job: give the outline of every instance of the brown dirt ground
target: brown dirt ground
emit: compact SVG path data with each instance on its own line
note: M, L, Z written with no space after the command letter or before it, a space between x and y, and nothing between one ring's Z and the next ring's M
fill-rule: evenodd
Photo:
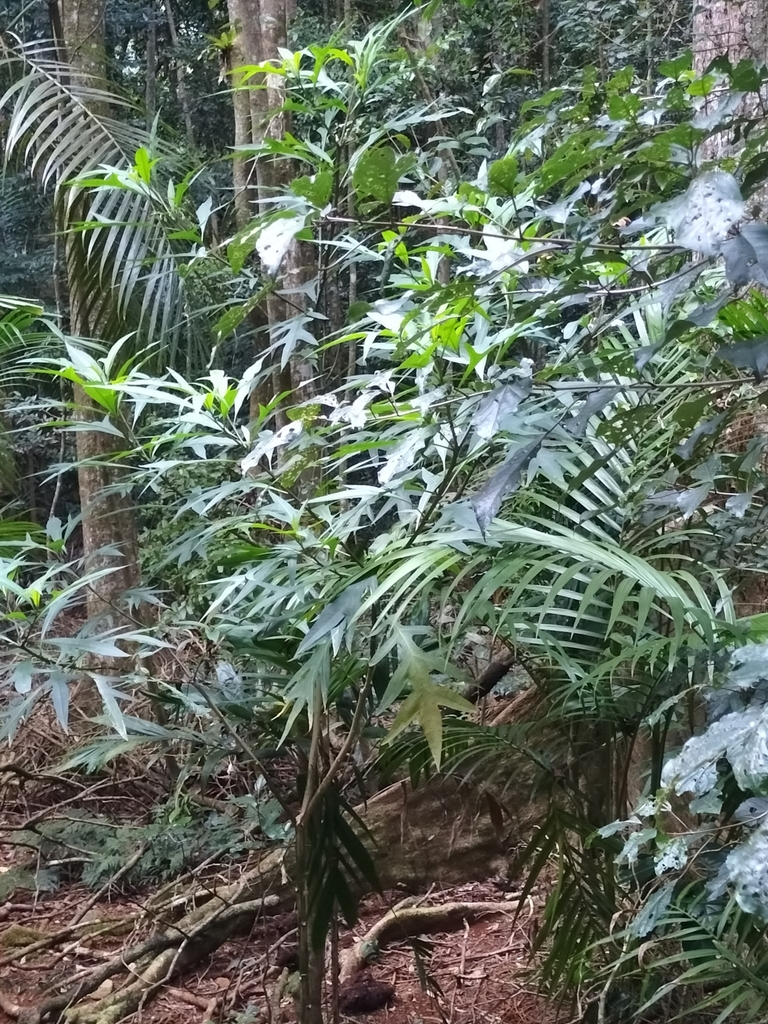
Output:
M538 913L533 902L515 919L504 886L488 882L437 889L424 894L425 904L457 901L507 903L511 913L486 918L457 932L431 935L415 941L419 960L409 942L391 943L364 974L394 988L392 1005L356 1018L340 1014L340 1021L360 1020L378 1024L549 1024L557 1019L554 1008L537 995L530 977L530 954ZM0 1024L12 1024L19 1007L34 1006L78 975L112 957L124 943L146 938L151 928L142 911L152 891L106 897L95 905L86 920L133 919L140 922L132 935L130 923L120 936L81 936L18 961L13 952L36 938L21 929L54 933L64 928L94 894L77 881L52 894L15 890L0 907ZM35 855L33 851L8 845L15 829L55 806L79 806L114 820L143 820L160 791L151 765L128 760L119 773L95 783L80 776L64 782L44 774L66 751L70 741L58 730L49 710L40 709L28 724L22 749L8 751L0 766L0 874ZM135 1017L139 1024L254 1024L265 1019L266 993L274 991L280 972L280 961L295 940L295 915L281 914L256 923L251 934L226 943L211 958L164 988ZM352 929L340 929L339 950L352 945L405 894L398 891L368 898L360 909L360 922ZM296 1020L290 995L281 1004L280 1022ZM36 782L7 767L13 763L38 776ZM423 967L430 988L424 991L417 962ZM239 867L231 864L225 871L231 882ZM328 992L328 1021L333 1020ZM280 1024L275 1016L268 1024Z
M531 939L536 924L533 905L514 922L512 914L487 918L459 932L432 935L419 941L419 955L432 991L423 990L412 947L406 942L389 945L366 974L394 987L395 997L391 1006L356 1018L376 1024L548 1024L558 1019L553 1009L538 996L528 976ZM251 935L223 945L211 958L161 992L140 1014L141 1024L190 1024L207 1021L252 1023L262 1018L266 992L274 988L279 972L280 950L288 949L294 937L290 916L284 915L256 927ZM33 1005L78 971L96 965L120 947L120 939L82 939L0 969L2 1004ZM17 892L18 902L8 902L1 908L0 957L8 957L9 930L13 925L53 932L65 926L90 893L78 885L50 897ZM399 892L367 899L357 927L340 933L342 950L357 940L402 896ZM427 894L428 904L457 900L503 902L505 893L492 884L479 883ZM142 900L122 900L100 903L93 911L97 918L130 916ZM295 1021L291 998L283 999L283 1021ZM12 1024L14 1018L0 1010L0 1024ZM342 1014L340 1020L354 1019Z

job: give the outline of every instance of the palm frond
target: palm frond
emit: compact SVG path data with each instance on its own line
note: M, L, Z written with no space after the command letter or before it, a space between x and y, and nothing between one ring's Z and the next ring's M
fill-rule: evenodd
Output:
M8 112L5 159L18 155L44 185L55 190L61 228L68 232L80 221L77 243L68 247L69 269L88 298L86 311L94 330L109 340L134 327L144 338L171 337L180 329L183 290L170 233L149 191L89 187L80 183L103 168L131 169L138 149L158 145L146 132L139 112L126 99L84 82L77 72L55 59L48 43L7 40L5 62L16 79L0 99L0 108ZM119 109L121 118L109 114Z

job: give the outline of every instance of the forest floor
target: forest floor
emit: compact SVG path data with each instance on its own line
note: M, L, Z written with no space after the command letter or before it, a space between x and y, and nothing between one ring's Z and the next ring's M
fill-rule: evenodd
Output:
M84 816L121 825L147 823L162 791L152 765L135 761L129 770L94 782L88 776L48 774L69 741L54 739L55 723L35 714L22 749L9 750L0 765L0 1024L17 1021L23 1012L68 989L75 980L120 955L121 950L141 941L168 922L151 907L159 886L125 886L117 868L113 884L88 889L80 877L84 851L40 850L26 841L53 819L81 824ZM455 930L386 943L376 961L357 973L335 1016L328 984L326 1019L384 1024L548 1024L559 1019L555 1009L537 994L530 975L531 953L542 901L532 898L516 914L517 902L507 883L488 881L451 886L428 884L415 897L423 907L455 902L497 904L502 912L472 920ZM250 932L229 940L195 966L158 987L134 1016L142 1024L279 1024L296 1020L291 995L277 996L295 962L296 918L283 910L257 918ZM399 890L367 897L360 906L360 919L353 929L339 928L339 958L407 894ZM193 878L199 892L235 880L247 865L233 857L215 862ZM78 1005L86 1009L132 980L124 971L116 982L108 980ZM388 996L386 1004L372 1011L366 1003Z
M536 923L533 904L514 919L512 903L509 914L490 917L456 931L388 945L358 983L363 993L372 978L395 993L389 1005L361 1014L358 1007L339 1014L340 1021L361 1020L376 1024L547 1024L558 1020L555 1010L538 995L529 977L531 936ZM143 1024L195 1024L210 1021L252 1024L269 1018L265 1011L284 965L292 961L295 919L284 913L257 924L251 934L226 943L197 968L166 985L138 1016ZM122 939L114 937L84 938L4 966L0 970L0 986L5 1012L0 1012L2 1024L14 1022L19 1007L34 1005L79 971L95 966L119 949ZM77 884L26 902L8 901L1 909L3 924L0 933L0 955L5 962L17 944L37 933L61 930L92 894ZM339 944L342 951L363 935L403 894L387 893L365 900L357 927L340 931ZM429 906L449 901L496 902L505 897L492 883L475 883L425 894ZM93 919L130 917L136 911L136 898L99 902L93 909ZM281 1018L287 1022L295 1019L290 996L283 998ZM111 991L109 984L94 992L94 1000ZM329 994L328 1019L332 1019Z

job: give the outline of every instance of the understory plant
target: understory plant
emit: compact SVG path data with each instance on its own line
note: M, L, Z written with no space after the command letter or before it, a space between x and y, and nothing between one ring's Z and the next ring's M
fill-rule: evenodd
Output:
M126 277L99 246L115 244L122 201L193 247L175 261L182 283L203 281L217 303L173 325L176 333L208 323L209 365L197 373L148 365L125 338L102 353L65 338L63 352L27 369L87 392L117 444L114 458L146 524L162 522L163 540L145 559L146 585L126 597L127 619L106 629L93 621L64 637L53 627L78 602L91 577L68 553L75 524L48 523L49 541L3 560L3 678L19 694L7 711L6 736L47 692L66 728L70 689L85 672L97 688L118 741L82 756L93 766L138 743L187 758L205 769L234 755L261 778L287 826L300 926L302 1022L320 1021L325 944L339 916L352 923L359 893L378 884L363 822L356 810L371 770L465 773L504 766L503 751L524 743L520 730L484 726L466 696L462 652L479 637L512 653L541 694L567 754L564 773L551 752L524 742L549 784L550 810L520 858L527 892L548 862L559 868L539 938L547 984L578 990L605 1015L607 994L651 933L662 935L660 999L664 967L693 963L681 980L713 983L728 1012L760 1006L762 889L738 881L763 853L761 830L737 848L709 839L727 859L717 895L689 875L702 861L695 831L674 838L661 822L669 794L694 778L700 814L716 816L762 795L764 767L753 746L762 721L752 705L717 718L662 771L670 749L697 721L697 698L730 664L749 665L748 686L762 682L763 622L740 614L733 595L748 569L764 571L764 439L757 431L739 446L733 432L759 409L768 357L766 300L751 286L768 283L768 227L748 219L747 199L763 179L762 133L754 131L729 172L700 167L700 144L734 123L733 105L705 110L707 93L729 85L729 67L697 78L683 57L650 84L626 68L603 86L594 77L528 104L507 156L489 164L481 129L447 140L433 131L464 111L390 108L401 68L380 31L346 47L312 47L250 71L256 89L265 71L281 76L297 130L248 151L256 161L285 161L290 179L244 228L216 241L206 232L212 204L187 210L170 162L139 146L129 167L80 167L74 187L96 200L101 217L78 226L95 238L103 288L130 292L156 329L165 330L160 275ZM293 309L244 374L226 363L227 340L253 333L252 311L275 293ZM257 397L277 362L301 367L296 390L263 403ZM711 930L709 896L728 908L715 945L688 938L682 915ZM280 266L293 244L308 253L303 280L280 281ZM639 910L620 941L600 942L630 905ZM739 976L719 973L723 948L746 965ZM639 875L640 852L655 843L658 851L650 877ZM273 768L276 750L293 764L291 782ZM638 826L623 850L614 820ZM150 242L130 236L152 268ZM635 821L628 814L639 789L645 802ZM737 998L733 985L748 978L751 997ZM157 261L173 262L166 234Z

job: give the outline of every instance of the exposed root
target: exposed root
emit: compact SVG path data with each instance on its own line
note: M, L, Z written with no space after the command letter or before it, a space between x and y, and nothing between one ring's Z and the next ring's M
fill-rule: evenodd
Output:
M340 982L346 982L363 969L382 947L391 941L431 932L449 932L463 927L465 922L472 923L485 916L493 914L507 914L516 912L516 907L509 902L499 903L473 902L453 902L431 907L399 905L388 912L349 950L341 957Z
M63 1019L68 1024L114 1024L139 1011L158 990L210 954L234 934L248 930L257 916L285 905L292 897L290 852L282 849L270 853L232 884L201 890L198 875L194 874L195 895L175 896L167 889L149 910L161 928L152 936L118 952L64 988L51 992L34 1009L20 1008L18 1024L42 1024ZM443 884L486 876L496 869L496 859L504 855L498 834L482 809L486 803L448 780L413 793L405 784L392 786L369 801L364 818L383 856L376 858L382 885L422 885L425 877L439 878ZM400 910L381 921L372 935L377 944L425 931L450 930L485 914L511 912L510 904L458 904ZM101 999L85 1000L111 979L115 987ZM81 925L74 928L77 937Z
M155 991L175 976L215 950L234 933L248 927L257 914L281 903L281 896L274 894L265 895L265 890L279 881L285 851L279 850L269 855L234 883L208 894L203 906L195 907L161 932L119 954L83 977L65 991L31 1009L23 1008L18 1015L19 1024L36 1024L62 1016L71 1024L113 1024L138 1010ZM128 984L95 1003L80 1006L80 1001L121 972L134 978ZM258 899L250 898L258 892Z
M0 968L8 966L35 954L60 945L67 940L85 932L92 938L97 936L114 935L128 925L130 929L130 922L136 920L136 917L129 919L123 918L101 922L79 922L51 934L19 947L12 953L0 958Z

